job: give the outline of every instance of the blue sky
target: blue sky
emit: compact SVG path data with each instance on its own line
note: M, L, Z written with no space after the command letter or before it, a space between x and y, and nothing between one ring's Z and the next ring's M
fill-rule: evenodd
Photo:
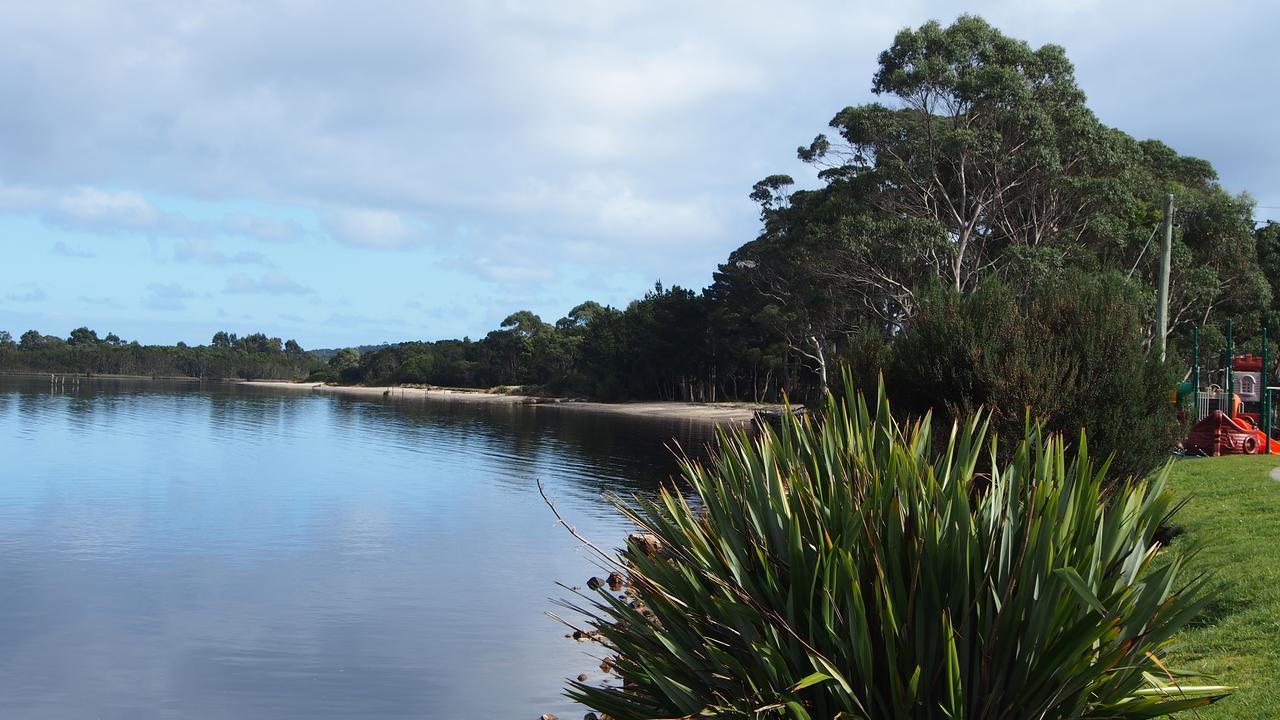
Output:
M753 182L775 171L810 177L794 156L845 105L868 101L876 57L901 27L975 11L1017 38L1065 46L1094 110L1108 124L1214 162L1228 190L1249 192L1261 206L1280 206L1280 147L1273 129L1280 114L1280 55L1273 47L1280 17L1267 2L846 2L439 2L313 3L229 0L217 3L11 3L0 14L0 329L66 334L80 324L148 343L205 343L216 329L296 337L306 348L484 334L511 311L528 308L553 321L585 298L622 306L656 281L702 287L728 252L755 235L757 214L747 195ZM1259 217L1280 217L1280 210L1263 207Z

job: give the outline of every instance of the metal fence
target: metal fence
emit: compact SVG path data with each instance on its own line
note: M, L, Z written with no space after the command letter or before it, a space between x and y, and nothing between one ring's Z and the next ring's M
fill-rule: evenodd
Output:
M1219 386L1212 385L1196 393L1196 412L1195 421L1199 422L1209 415L1215 410L1219 410L1230 415L1230 401L1226 393Z

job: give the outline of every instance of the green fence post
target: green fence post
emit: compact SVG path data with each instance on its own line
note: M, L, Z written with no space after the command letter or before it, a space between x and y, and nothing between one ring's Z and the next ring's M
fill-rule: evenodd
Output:
M1199 409L1200 379L1200 370L1199 337L1198 326L1194 326L1193 331L1192 377L1193 391L1192 390L1193 405L1193 412L1196 423L1200 419L1198 415Z
M1264 416L1264 430L1266 442L1263 452L1269 454L1270 450L1271 432L1270 392L1267 388L1267 372L1268 350L1267 329L1264 323L1262 330L1262 340L1260 381L1262 390L1262 403L1260 409Z
M1228 417L1234 418L1233 377L1234 350L1233 343L1233 324L1231 320L1228 320L1227 337L1227 361L1225 371L1225 391Z

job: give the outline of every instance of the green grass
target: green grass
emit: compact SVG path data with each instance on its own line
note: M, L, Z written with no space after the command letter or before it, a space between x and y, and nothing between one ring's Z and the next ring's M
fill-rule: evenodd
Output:
M1175 463L1170 484L1176 495L1189 501L1173 522L1186 528L1186 534L1172 544L1175 552L1199 541L1204 547L1188 569L1208 571L1214 579L1211 603L1194 626L1180 633L1171 660L1177 667L1198 670L1213 676L1217 682L1238 687L1238 693L1195 715L1185 714L1179 717L1228 718L1235 720L1280 718L1280 483L1268 477L1271 470L1280 465L1280 457L1235 456L1219 458L1179 460Z

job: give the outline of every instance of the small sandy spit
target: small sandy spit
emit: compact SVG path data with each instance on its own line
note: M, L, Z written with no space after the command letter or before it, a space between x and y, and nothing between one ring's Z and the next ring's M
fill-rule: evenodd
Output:
M606 403L480 391L442 388L341 386L280 381L247 381L246 385L335 394L359 397L376 398L518 405L534 405L541 409L594 412L640 417L707 422L719 424L749 423L756 410L779 407L771 404L744 403L638 402Z

